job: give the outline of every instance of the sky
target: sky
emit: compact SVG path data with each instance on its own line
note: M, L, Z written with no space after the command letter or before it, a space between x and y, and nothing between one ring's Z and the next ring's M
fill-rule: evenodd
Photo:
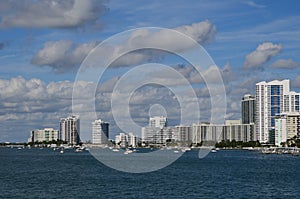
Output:
M255 94L255 84L261 81L290 79L291 89L298 92L300 88L300 36L300 24L299 1L293 0L288 1L278 0L243 1L239 0L216 1L202 0L181 1L177 0L129 1L67 0L63 1L53 0L22 0L0 1L0 142L23 142L28 140L30 130L48 127L59 129L59 118L72 114L72 101L74 82L77 82L78 72L83 62L91 52L106 40L130 29L129 36L122 44L107 46L104 51L100 51L102 57L110 57L129 47L141 45L167 45L171 51L185 52L192 48L189 44L163 31L154 33L145 31L145 27L158 27L178 31L190 37L203 47L214 62L216 68L209 68L201 74L188 62L172 52L165 52L158 49L143 49L134 51L119 57L105 70L96 86L95 99L87 102L95 105L97 117L109 122L111 139L122 130L115 120L125 114L126 106L133 121L140 127L148 125L149 115L166 114L170 125L181 124L182 104L194 98L188 92L179 94L169 89L169 85L181 86L187 81L194 91L199 105L200 117L196 118L192 111L186 111L187 117L191 124L196 121L208 121L211 115L211 98L209 90L205 84L205 78L216 79L220 73L224 84L226 109L224 119L239 119L241 114L240 101L244 94ZM128 97L129 102L124 104L126 96L116 90L116 86L125 91L149 74L153 77L151 85L137 85ZM80 96L83 98L92 92L95 84L87 79L80 82ZM82 140L91 140L89 126L92 121L82 121ZM180 73L185 80L180 82L172 72L162 65L167 65ZM92 115L91 110L86 110L79 115ZM146 65L150 63L156 63L160 65ZM96 67L103 68L100 62ZM87 103L86 99L80 102ZM137 67L144 64L142 68Z

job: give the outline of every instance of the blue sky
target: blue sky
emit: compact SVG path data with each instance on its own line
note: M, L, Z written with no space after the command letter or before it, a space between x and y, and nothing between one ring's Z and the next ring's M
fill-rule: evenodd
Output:
M65 116L72 111L71 107L72 87L78 67L86 55L102 41L116 34L130 29L148 27L158 27L183 30L183 26L190 27L198 37L198 41L207 51L221 71L225 85L227 97L227 110L226 119L238 119L240 115L240 98L247 93L254 94L255 83L263 80L284 79L290 79L292 90L298 91L300 87L300 61L298 56L300 52L300 24L299 1L270 1L240 1L236 0L220 1L158 1L98 1L94 0L82 1L67 0L63 1L41 1L25 0L21 3L16 0L12 1L0 1L0 99L0 141L26 141L30 130L37 128L50 127L58 128L59 118ZM118 67L113 67L108 70L102 80L97 103L97 110L100 117L110 122L112 135L119 133L111 115L108 97L119 77L137 64L153 61L171 65L185 75L191 77L193 73L187 63L173 55L160 55L158 59L146 53L140 61L129 66L120 62ZM179 106L176 101L167 101L173 99L172 95L168 96L165 88L153 88L149 93L149 88L141 89L133 96L131 114L135 122L142 126L147 124L149 104L163 103L167 100L166 107L171 124L178 124L178 111L172 111L168 106ZM199 82L191 82L194 88L203 89ZM147 96L151 92L155 93L149 99L142 99L138 96ZM203 90L198 93L199 99L206 95ZM183 32L187 34L192 32Z

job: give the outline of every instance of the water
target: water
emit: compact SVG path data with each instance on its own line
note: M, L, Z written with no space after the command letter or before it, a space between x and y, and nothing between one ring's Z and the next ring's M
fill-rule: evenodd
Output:
M197 151L190 151L186 153L172 165L155 172L140 174L124 173L109 168L100 163L87 152L76 153L72 150L67 150L64 154L48 149L24 149L20 150L7 148L0 148L0 198L299 198L300 170L300 157L288 155L264 155L254 151L242 151L236 150L211 153L203 159L198 159Z

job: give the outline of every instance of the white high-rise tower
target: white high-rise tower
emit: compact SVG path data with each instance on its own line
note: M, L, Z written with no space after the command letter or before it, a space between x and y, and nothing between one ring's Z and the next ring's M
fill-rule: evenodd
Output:
M80 120L78 115L72 115L66 118L61 118L60 121L60 140L65 141L69 144L74 145L79 143L80 141Z
M277 81L279 80L273 80L275 81L267 82L263 81L256 84L256 127L257 139L262 143L269 143L272 136L271 137L270 131L275 131L275 120L276 116L278 116L283 112L288 112L296 110L300 111L299 110L299 93L290 92L290 80Z
M105 122L100 119L98 120L94 120L96 121L92 122L92 126L93 144L107 144L107 143L109 136L109 123Z

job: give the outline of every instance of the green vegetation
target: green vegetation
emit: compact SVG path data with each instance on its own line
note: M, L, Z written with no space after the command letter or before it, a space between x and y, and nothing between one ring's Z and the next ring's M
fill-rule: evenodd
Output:
M281 146L286 147L296 147L300 148L300 139L298 138L296 137L298 136L294 136L293 138L287 140L287 142L285 142L281 143Z
M38 145L41 146L39 145L45 146L51 144L57 144L57 146L61 145L62 144L67 144L67 143L66 141L58 140L54 140L50 141L36 142L30 142L26 144L30 146Z
M221 142L217 143L216 143L215 147L218 148L235 148L252 147L261 147L261 143L260 145L259 141L251 141L247 142L232 140L233 141L227 140L222 140Z

